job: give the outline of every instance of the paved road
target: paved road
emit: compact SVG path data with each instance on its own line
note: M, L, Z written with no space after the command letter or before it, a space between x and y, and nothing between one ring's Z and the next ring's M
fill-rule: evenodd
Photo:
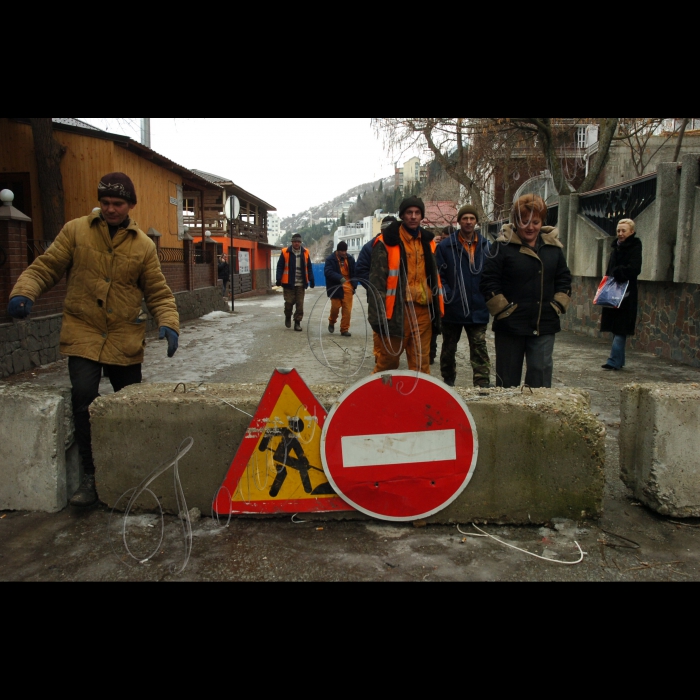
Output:
M57 515L14 512L0 513L0 580L253 580L318 581L615 580L700 580L700 522L692 521L679 525L647 511L633 500L618 475L619 388L634 381L700 382L700 370L641 353L629 352L626 371L607 374L600 369L610 350L608 342L564 332L557 336L554 385L584 388L590 392L593 410L608 427L605 512L600 522L559 522L546 528L485 526L484 531L508 543L551 558L574 561L579 557L576 540L586 553L582 564L568 567L535 559L490 539L466 537L453 527L433 526L422 528L378 522L342 521L321 523L244 519L219 524L207 516L193 524L193 546L186 570L177 574L185 559L185 542L179 520L166 516L162 553L144 565L127 566L113 553L108 535L109 512L101 507L84 514L68 509ZM236 302L235 314L216 314L184 325L176 358L166 359L164 341L149 342L143 373L146 382L183 382L267 383L273 368L295 366L308 383L351 384L371 371L371 342L362 311L363 292L356 300L351 340L329 335L326 330L328 309L323 289L308 293L304 334L284 328L281 294ZM159 544L160 518L148 515L131 518L128 523L129 542L137 555L144 558ZM66 360L4 381L69 386ZM458 349L459 368L467 367L469 349L465 339ZM112 521L112 534L118 548L122 520ZM469 387L469 372L462 370L456 384ZM466 524L462 532L479 534ZM103 394L112 391L105 381ZM628 538L623 541L604 531Z

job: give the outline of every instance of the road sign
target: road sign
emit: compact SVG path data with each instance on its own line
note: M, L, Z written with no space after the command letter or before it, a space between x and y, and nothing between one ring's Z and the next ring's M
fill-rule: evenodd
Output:
M240 213L240 202L238 198L234 195L228 197L225 205L224 212L226 217L229 221L237 219Z
M320 453L321 433L328 414L295 370L278 370L274 372L252 421L244 437L214 502L214 510L218 515L268 513L296 513L350 511L354 509L334 493L323 471Z
M393 521L411 521L431 516L452 503L466 487L474 473L478 452L478 440L475 424L467 406L456 392L428 375L405 371L395 371L381 375L373 375L347 390L332 409L323 428L321 451L324 470L333 489L358 510L379 519Z

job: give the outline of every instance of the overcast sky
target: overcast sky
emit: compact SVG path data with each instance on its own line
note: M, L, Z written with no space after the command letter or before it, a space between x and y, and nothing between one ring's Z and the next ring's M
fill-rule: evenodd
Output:
M393 174L393 164L372 127L370 118L151 118L151 146L155 151L188 168L195 168L230 178L240 186L276 207L282 218L334 198L354 186ZM99 118L80 118L96 126L118 132L140 141L140 118L109 119Z

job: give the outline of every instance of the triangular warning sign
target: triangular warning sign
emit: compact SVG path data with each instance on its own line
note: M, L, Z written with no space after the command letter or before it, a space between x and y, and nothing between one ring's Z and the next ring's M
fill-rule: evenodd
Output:
M218 515L241 514L299 513L349 511L355 510L333 492L324 472L321 457L321 436L327 416L326 412L295 369L288 371L275 370L254 416L214 502L214 510Z

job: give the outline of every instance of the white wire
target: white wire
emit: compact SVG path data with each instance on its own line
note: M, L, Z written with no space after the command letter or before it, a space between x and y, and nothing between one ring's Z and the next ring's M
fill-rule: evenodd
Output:
M464 533L457 524L457 530L463 535L469 537L486 537L492 539L505 546L544 561L564 565L571 566L580 564L584 558L584 554L578 542L574 541L580 553L580 558L574 562L566 562L549 558L543 557L505 542L496 537L485 532L472 523L473 527L482 534L476 535L472 533Z

